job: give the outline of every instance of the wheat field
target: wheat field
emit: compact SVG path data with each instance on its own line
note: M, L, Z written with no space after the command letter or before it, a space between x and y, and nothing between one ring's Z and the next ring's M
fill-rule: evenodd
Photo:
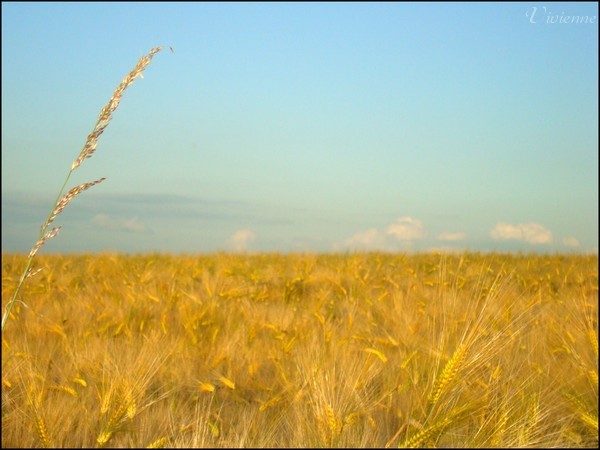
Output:
M2 447L598 447L598 255L420 254L215 254L205 255L125 254L37 255L37 265L44 269L23 285L7 321L2 340ZM2 306L16 289L27 262L27 255L2 254Z

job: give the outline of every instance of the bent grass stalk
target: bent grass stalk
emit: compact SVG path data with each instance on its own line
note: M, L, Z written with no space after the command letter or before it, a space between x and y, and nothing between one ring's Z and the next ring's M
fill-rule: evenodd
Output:
M72 165L56 198L53 209L40 229L40 236L30 252L25 267L12 297L7 304L3 315L1 329L3 333L8 318L14 305L17 301L18 294L25 280L39 272L39 270L32 271L31 265L36 254L46 241L56 236L61 227L55 227L47 231L50 225L74 197L93 186L102 182L106 178L101 178L95 181L84 183L72 188L63 196L64 191L72 173L82 164L84 160L91 157L95 151L98 143L98 139L110 122L113 113L118 107L125 89L131 85L137 77L143 78L142 73L150 63L154 55L162 50L161 46L151 49L147 56L142 56L134 68L128 73L114 92L108 103L103 107L93 130L88 136L81 152Z

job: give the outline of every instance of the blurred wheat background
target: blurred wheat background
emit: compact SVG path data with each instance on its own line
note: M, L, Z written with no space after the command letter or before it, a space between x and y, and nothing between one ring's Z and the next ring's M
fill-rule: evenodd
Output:
M273 254L235 255L222 253L203 256L133 255L40 255L38 263L45 269L21 289L28 306L16 303L2 338L2 447L407 447L596 447L598 443L598 262L596 256L550 256L486 254L422 255L360 254ZM15 289L26 262L25 255L2 255L2 301Z

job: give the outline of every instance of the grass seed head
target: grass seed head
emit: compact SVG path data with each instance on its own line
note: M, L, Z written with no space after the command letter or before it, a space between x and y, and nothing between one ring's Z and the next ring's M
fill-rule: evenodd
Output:
M98 139L110 122L113 113L118 107L124 91L133 83L136 78L143 78L142 73L150 63L154 55L162 50L161 46L153 49L145 56L140 59L137 64L123 80L114 92L110 100L102 109L93 131L89 134L82 150L78 157L73 163L71 168L71 172L78 168L84 160L91 157L95 151L98 143Z
M446 389L452 382L456 376L464 359L467 348L465 344L461 344L454 353L453 355L444 368L441 374L437 379L429 399L429 404L436 404Z

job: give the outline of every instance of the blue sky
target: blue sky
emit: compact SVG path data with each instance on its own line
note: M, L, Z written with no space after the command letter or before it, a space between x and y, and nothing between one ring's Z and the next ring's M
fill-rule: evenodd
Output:
M598 9L595 3L372 4L100 3L2 3L2 251L29 252L65 177L112 92L141 56L157 45L165 46L145 72L126 92L94 155L73 173L69 187L105 176L107 180L76 197L56 220L62 232L46 244L44 252L120 251L124 252L303 251L454 251L597 252L598 246Z

